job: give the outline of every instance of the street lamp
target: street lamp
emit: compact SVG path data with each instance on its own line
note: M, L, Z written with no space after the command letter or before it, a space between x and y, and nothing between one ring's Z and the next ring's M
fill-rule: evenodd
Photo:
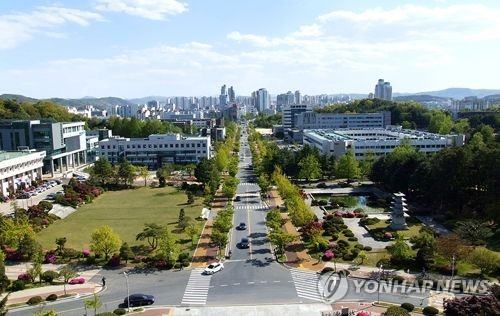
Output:
M381 276L381 272L383 268L383 264L380 264L379 268L378 277L378 283L377 296L378 296L377 300L377 304L381 303L380 302L380 290Z
M129 285L128 274L124 271L123 273L125 277L126 281L127 291L127 311L130 311L130 298Z
M452 281L454 277L455 263L456 258L454 253L452 256L452 268L451 275L451 279Z

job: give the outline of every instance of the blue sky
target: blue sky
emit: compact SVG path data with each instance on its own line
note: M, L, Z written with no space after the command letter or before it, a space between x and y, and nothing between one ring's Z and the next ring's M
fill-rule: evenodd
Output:
M485 88L500 88L500 1L448 1L444 0L408 1L255 0L249 1L191 0L126 0L32 1L1 0L0 8L0 93L13 93L42 98L49 97L115 96L127 98L155 95L216 95L222 84L234 85L237 95L248 95L252 91L265 86L272 95L298 89L304 94L337 93L370 93L379 77L391 82L395 92L419 92L454 87Z

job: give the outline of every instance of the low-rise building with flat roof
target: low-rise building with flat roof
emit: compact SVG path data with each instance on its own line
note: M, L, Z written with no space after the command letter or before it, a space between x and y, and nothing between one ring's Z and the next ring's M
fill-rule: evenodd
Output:
M36 152L34 151L0 151L0 193L4 196L8 196L10 191L14 192L27 186L30 186L32 182L37 180L42 179L42 170L44 158L47 156L45 151Z
M385 129L378 128L376 129L348 129L326 130L304 130L303 143L318 148L322 153L330 155L341 156L345 154L348 150L352 150L357 159L363 159L366 154L370 152L377 156L381 156L391 152L404 141L403 140L408 139L411 145L421 152L428 153L433 153L451 146L462 146L465 141L465 136L461 134L453 135L442 135L419 131L402 129L399 127L390 126Z
M167 163L185 164L198 162L203 158L211 158L210 136L188 137L181 136L180 134L153 134L146 138L131 138L115 137L103 140L99 142L98 159L106 159L112 163L118 163L121 158L125 158L131 163L135 165L144 165L151 169L157 169Z

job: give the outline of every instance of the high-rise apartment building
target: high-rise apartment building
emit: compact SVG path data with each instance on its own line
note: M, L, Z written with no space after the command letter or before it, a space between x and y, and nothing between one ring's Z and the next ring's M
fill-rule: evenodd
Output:
M302 100L301 95L299 90L296 90L295 93L295 104L301 104L302 102Z
M383 100L387 100L391 101L392 99L392 87L389 82L384 82L384 79L379 79L377 85L376 83L374 94L374 98L382 99Z
M264 88L260 88L259 90L252 92L252 104L258 111L259 112L263 112L269 109L270 109L270 99L268 91Z
M235 103L236 101L236 97L235 92L233 86L231 86L228 91L229 102L231 103Z
M222 107L226 107L228 103L228 98L227 91L225 83L221 88L221 92L219 98L219 105Z

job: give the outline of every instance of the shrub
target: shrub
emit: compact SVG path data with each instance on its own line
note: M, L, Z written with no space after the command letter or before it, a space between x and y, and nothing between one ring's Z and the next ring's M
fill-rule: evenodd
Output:
M30 278L29 274L25 272L26 273L23 273L19 274L17 280L20 280L26 282L30 282Z
M85 258L89 257L91 253L90 250L86 249L82 250L82 256Z
M392 278L392 282L395 283L397 283L402 284L406 279L404 277L397 275L396 275Z
M348 237L348 241L358 241L358 238L356 237Z
M414 305L410 303L402 303L401 306L403 308L407 311L410 312L414 310Z
M357 244L356 243L355 248L360 250L364 250L364 246L361 244Z
M439 312L440 311L436 308L431 306L426 306L423 310L423 314L426 315L437 315Z
M116 316L116 314L111 312L105 312L101 313L97 313L96 316Z
M70 248L65 248L62 254L63 257L66 258L74 259L79 258L81 253L78 250Z
M403 308L399 306L392 306L388 308L387 308L386 312L385 312L380 315L385 316L410 316L409 312Z
M354 234L350 231L346 233L344 233L345 236L349 238L354 237Z
M53 264L55 263L57 258L55 254L56 253L51 252L47 252L45 255L45 263Z
M120 264L120 257L117 255L115 255L111 257L107 263L107 266L110 267L118 267Z
M393 234L389 232L385 232L387 233L384 233L383 238L386 239L391 239L393 238Z
M41 296L34 296L30 298L29 298L27 302L28 305L35 305L40 304L43 300Z
M57 294L51 293L53 294L48 295L45 300L48 301L53 301L57 300L58 297Z
M59 276L59 274L57 272L50 270L48 271L43 272L42 276L42 280L45 282L52 283L55 278L56 280Z
M321 274L328 273L326 272L331 272L335 271L334 268L330 267L326 267L321 270Z
M362 249L366 251L371 251L372 249L372 247L368 246L366 246Z
M13 281L10 287L10 289L12 292L24 290L25 288L25 282L22 280L16 280L14 281Z
M334 233L333 235L332 233L331 240L334 241L338 240L339 236L337 233Z
M325 261L329 261L334 258L334 253L330 250L326 250L323 255L323 260Z
M126 310L123 308L118 308L114 310L113 313L117 315L124 315L126 314Z
M349 246L349 242L348 242L344 240L339 240L337 243L339 247L348 248Z

